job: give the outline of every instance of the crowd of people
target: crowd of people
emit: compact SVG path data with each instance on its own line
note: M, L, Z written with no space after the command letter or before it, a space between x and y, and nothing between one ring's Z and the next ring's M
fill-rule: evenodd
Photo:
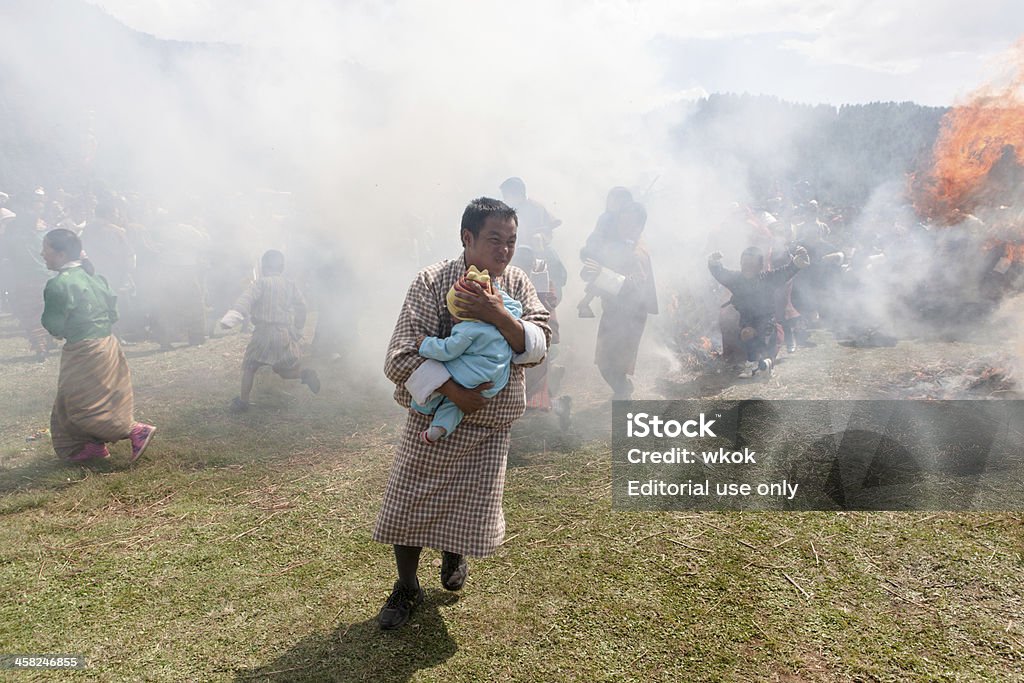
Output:
M117 299L120 319L112 329L122 344L151 340L167 351L179 343L198 345L219 329L214 322L227 312L253 305L235 300L262 276L259 255L225 247L223 240L211 239L198 212L156 209L139 197L111 193L51 194L41 187L19 196L0 195L0 311L17 318L33 357L42 362L57 346L40 323L43 302L40 293L51 274L40 255L46 232L60 227L78 234L84 250ZM885 268L885 251L911 243L928 229L911 225L877 234L855 234L850 228L855 209L824 206L806 197L789 201L776 197L755 207L735 205L727 219L707 232L710 276L699 297L703 302L701 315L669 309L679 320L669 345L699 333L713 338L723 357L736 364L744 377L773 373L780 348L793 352L810 343L807 329L825 322L849 330L878 331L867 314L853 311L855 281L872 269ZM524 180L513 176L498 185L504 202L517 212L518 236L512 263L526 272L550 316L551 347L543 363L526 370L526 407L556 414L568 430L573 399L561 390L565 368L560 362L560 316L594 317L601 311L594 342L594 361L614 400L631 398L637 357L648 317L659 312L658 289L643 236L648 210L623 186L608 191L604 209L579 252L579 281L585 296L572 307L562 305L571 269L552 244L561 221L529 194ZM353 335L342 306L320 306L311 350L339 358ZM345 264L328 258L306 269L297 295L336 292L348 279ZM255 368L250 361L234 410L246 410ZM237 321L251 331L252 315L247 310ZM290 315L305 320L305 300Z
M196 346L218 332L215 322L230 308L246 287L260 276L260 254L269 246L286 246L275 217L256 202L224 202L216 214L185 205L163 209L139 195L123 195L111 191L70 194L58 189L52 193L41 187L14 196L0 192L0 311L16 317L35 359L42 362L57 347L38 323L42 308L41 289L50 275L40 256L44 235L54 228L68 229L78 235L89 258L117 298L120 317L114 331L122 343L155 342L165 351L181 344ZM336 291L346 280L345 262L321 251L304 248L300 250L304 287L314 296ZM342 354L349 334L335 313L344 307L325 308L314 334L313 349L328 356Z
M810 345L807 328L818 324L822 316L822 293L830 289L836 266L843 264L844 252L834 241L833 229L824 221L817 201L810 200L784 211L735 205L724 222L710 233L708 240L708 270L721 289L713 287L708 291L706 311L712 312L720 332L722 357L739 366L741 377L752 377L760 372L770 377L774 374L780 346L795 354L799 345ZM727 262L739 264L738 270L725 267Z
M823 205L813 199L786 200L776 197L755 206L734 205L727 219L709 233L706 245L709 273L719 286L673 297L673 334L679 352L707 356L697 341L702 338L721 339L717 357L736 367L741 377L773 374L782 348L790 355L814 344L809 333L814 328L827 329L841 344L859 347L894 346L900 336L938 333L945 335L967 332L1009 297L1024 290L1024 264L1012 241L997 237L1000 224L1015 220L1013 207L1003 206L978 216L962 215L957 228L917 217L912 207L895 201L871 210Z
M425 597L416 572L423 547L442 550L440 581L445 590L461 590L468 574L467 556L485 557L495 552L504 535L502 496L511 425L529 409L552 411L567 425L572 402L560 392L565 368L558 364L559 312L571 274L552 244L561 221L527 193L526 182L513 176L499 185L505 201L481 196L466 207L458 233L463 251L420 269L409 288L385 354L384 374L395 384L395 400L408 411L372 538L393 547L397 579L377 619L384 630L402 626ZM35 358L43 361L63 338L57 394L50 421L56 455L78 464L108 457L107 443L129 439L134 462L148 446L156 427L134 421L131 378L121 343L128 338L147 338L168 349L176 342L201 345L210 332L206 314L214 310L222 329L248 323L252 332L241 367L241 390L230 407L245 412L257 370L266 365L284 379L299 380L317 394L321 380L304 360L300 341L308 312L303 288L285 274L285 254L275 248L264 251L255 270L246 254L220 254L215 269L205 268L215 247L201 225L157 213L135 213L131 201L114 197L51 198L41 187L25 198L0 197L3 310L17 319ZM708 275L704 281L704 319L686 322L695 330L713 316L724 357L735 359L743 377L773 376L780 347L791 353L810 343L805 330L821 322L839 328L871 328L871 315L856 295L863 279L885 273L887 252L908 258L935 235L925 224L873 234L850 229L850 211L839 212L809 199L791 203L775 199L769 208L735 206L727 221L708 233ZM626 187L614 187L579 254L582 300L568 309L583 319L599 317L593 359L614 400L633 398L633 377L649 316L659 314L658 289L644 235L649 213ZM346 320L322 309L313 341L343 354ZM343 269L334 261L314 270L308 286L339 287Z
M885 276L896 258L903 270L950 246L942 231L912 219L884 224L859 220L859 209L819 204L808 182L793 187L789 197L776 196L752 205L734 204L726 219L706 231L709 277L702 282L688 281L683 287L698 303L681 312L673 282L665 283L672 328L663 342L682 351L693 339L706 339L744 377L775 373L780 349L790 353L811 344L809 329L827 324L839 335L870 345L894 343L894 335L867 300L863 282ZM113 331L123 345L150 340L169 351L177 344L199 345L219 331L216 322L261 275L259 239L245 240L243 249L215 237L221 228L247 235L260 217L232 207L215 216L184 208L158 209L141 197L110 192L52 193L40 188L13 196L0 192L0 311L17 319L33 359L43 361L58 348L55 341L40 324L43 302L40 293L51 274L40 256L43 238L49 230L63 227L79 235L85 252L117 298L120 317ZM573 399L562 389L566 358L560 357L561 317L600 318L594 334L594 361L615 400L633 396L632 378L648 317L659 313L658 289L643 236L648 209L623 186L608 191L604 209L579 252L579 274L555 247L555 235L562 222L530 194L523 178L511 177L498 185L504 203L516 210L519 230L512 264L526 271L551 317L552 345L544 362L526 372L527 408L553 412L568 430ZM311 352L341 359L354 336L349 311L333 294L352 284L345 262L332 256L310 261L317 250L305 249L289 269L308 298L332 298L335 304L318 307ZM567 288L584 287L584 298L567 307L563 302ZM247 381L232 407L246 410ZM251 315L240 321L245 331L252 330Z
M70 195L61 191L51 194L41 187L26 196L10 197L7 217L0 233L0 246L2 306L17 319L37 360L43 361L54 348L53 342L37 326L42 304L39 292L49 275L40 255L44 237L51 229L68 229L81 239L84 250L117 299L121 317L115 329L118 337L129 341L156 340L166 350L181 338L191 344L201 344L206 336L204 291L200 280L202 259L207 256L209 238L201 229L174 218L167 212L157 213L140 203L111 193Z
M556 364L557 314L570 273L552 246L554 230L562 223L528 195L523 180L510 177L500 187L505 200L481 198L468 205L460 231L463 255L422 269L410 289L387 351L384 371L396 385L396 399L409 410L373 538L394 546L398 579L378 618L383 629L402 625L423 597L416 574L422 547L444 549L440 579L447 590L460 590L468 573L467 555L488 556L499 546L505 530L501 502L510 426L528 408L554 412L567 421L571 403L559 392L565 368ZM267 249L251 278L240 258L235 270L225 258L209 273L204 267L215 247L201 224L159 213L141 214L124 197L51 197L41 187L26 197L3 197L0 255L3 263L2 308L16 318L36 359L43 362L62 340L57 394L51 414L52 447L60 458L82 464L109 457L108 443L129 439L134 462L148 446L157 428L135 421L131 376L122 344L145 338L168 350L178 341L199 346L212 331L207 325L207 312L216 311L222 328L248 323L253 329L242 364L241 390L231 409L246 411L257 370L267 365L284 379L297 379L317 393L321 386L316 372L304 364L299 340L308 314L303 291L284 274L285 254ZM630 398L632 374L647 315L658 311L649 255L641 241L647 210L619 187L581 254L588 299L603 301L595 362L617 398ZM340 325L328 312L313 341L329 339ZM316 273L321 282L337 285L337 272L328 267ZM210 287L211 274L222 279Z

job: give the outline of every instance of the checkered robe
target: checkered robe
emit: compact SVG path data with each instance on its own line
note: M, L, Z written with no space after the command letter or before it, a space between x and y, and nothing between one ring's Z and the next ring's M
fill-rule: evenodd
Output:
M294 369L301 362L300 335L306 319L306 304L301 292L295 283L281 275L264 275L250 285L233 306L233 310L249 316L254 326L253 333L245 351L243 365L251 368L269 365L278 373Z
M507 386L478 411L468 415L454 432L433 444L423 443L419 434L430 425L431 417L409 409L373 534L374 541L390 544L425 547L479 557L491 556L503 540L505 527L502 500L511 424L525 412L524 368L529 366L513 364ZM385 363L385 374L396 384L395 399L408 410L411 397L404 384L425 359L418 355L417 337L421 336L449 337L452 326L445 299L448 291L467 269L463 257L438 263L421 270L409 289L390 342ZM506 293L523 305L522 319L538 326L549 344L548 313L525 272L510 266L496 282Z

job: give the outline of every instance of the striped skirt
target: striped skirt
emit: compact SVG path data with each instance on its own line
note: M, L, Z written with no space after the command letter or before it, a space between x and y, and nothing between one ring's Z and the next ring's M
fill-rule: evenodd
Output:
M287 325L281 325L256 324L244 355L243 364L252 367L270 365L276 370L287 370L299 365L301 357L301 350L295 334Z
M112 335L101 339L89 339L64 345L61 356L57 394L51 414L51 434L53 447L58 457L69 458L76 454L90 442L97 443L113 442L128 438L133 424L133 392L130 373L125 356L116 338Z

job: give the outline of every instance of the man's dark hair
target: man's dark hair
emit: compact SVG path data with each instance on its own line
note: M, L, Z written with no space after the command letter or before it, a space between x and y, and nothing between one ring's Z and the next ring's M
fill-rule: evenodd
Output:
M619 215L626 215L635 217L640 227L644 227L646 225L647 217L647 212L644 206L640 203L635 201L631 201L622 208Z
M461 229L470 232L475 238L479 237L480 231L489 217L495 217L504 222L511 220L518 227L518 218L515 210L500 200L487 197L479 197L468 204L462 216Z
M75 260L79 259L82 249L82 244L80 238L72 231L65 229L53 229L47 233L44 239L54 251L58 252Z
M78 235L67 229L57 228L46 233L44 240L53 250L66 256L71 260L79 260L85 272L91 275L95 275L95 268L91 261L82 254L82 243Z
M752 258L757 259L762 269L764 265L764 252L758 247L752 246L745 249L741 254L741 261L745 258Z
M283 273L285 265L285 258L282 252L275 250L268 250L261 256L261 270L264 275L275 274L279 274Z

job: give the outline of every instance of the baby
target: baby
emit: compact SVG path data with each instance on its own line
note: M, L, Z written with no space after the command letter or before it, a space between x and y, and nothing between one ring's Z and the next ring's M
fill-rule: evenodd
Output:
M455 323L448 338L424 337L419 346L419 355L442 362L456 383L471 389L489 382L494 386L481 392L484 397L493 397L505 387L508 382L513 351L496 326L466 317L458 310L454 286L447 294L447 307ZM458 406L442 395L436 393L423 406L413 401L411 406L421 413L434 416L429 428L421 433L421 438L428 443L433 443L451 433L463 419L464 414ZM471 265L464 278L477 282L486 289L496 290L487 270L479 271ZM522 314L522 304L497 289L501 293L505 307L517 320Z

